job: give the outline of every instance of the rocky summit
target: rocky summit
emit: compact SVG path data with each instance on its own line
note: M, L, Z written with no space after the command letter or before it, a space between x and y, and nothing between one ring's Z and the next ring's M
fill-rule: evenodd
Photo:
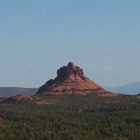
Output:
M70 62L69 62L67 66L64 66L57 70L57 77L55 79L51 79L45 83L45 84L41 86L36 94L44 93L45 94L66 94L64 93L73 94L71 93L77 94L75 93L81 94L85 94L89 93L94 90L96 90L105 91L105 90L93 81L89 79L89 78L85 76L83 70L79 67L74 65L74 63Z

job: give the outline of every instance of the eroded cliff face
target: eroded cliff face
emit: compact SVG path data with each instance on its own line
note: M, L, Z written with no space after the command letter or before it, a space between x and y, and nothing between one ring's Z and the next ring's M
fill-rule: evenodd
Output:
M69 79L73 80L78 79L85 80L86 76L85 78L83 71L80 67L76 66L71 62L69 62L67 66L64 66L57 70L57 75L56 79L59 79L57 80L62 79Z
M37 94L41 93L62 94L66 93L70 94L74 93L83 94L89 93L91 90L98 89L103 90L99 85L92 81L87 77L85 76L83 71L80 67L76 66L71 62L69 62L67 66L64 66L57 70L57 77L55 79L51 79L44 84L44 85L40 87L37 93Z

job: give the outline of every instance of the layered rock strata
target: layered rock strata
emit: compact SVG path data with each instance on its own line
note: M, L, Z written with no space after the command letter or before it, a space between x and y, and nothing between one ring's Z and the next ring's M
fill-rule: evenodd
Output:
M51 79L45 83L45 84L40 87L37 93L37 94L42 93L58 94L62 94L66 93L70 94L75 93L84 94L88 93L93 90L97 89L104 90L100 86L93 81L89 79L89 78L85 76L83 71L80 67L76 66L71 62L69 62L67 66L64 66L57 70L57 77L55 79Z

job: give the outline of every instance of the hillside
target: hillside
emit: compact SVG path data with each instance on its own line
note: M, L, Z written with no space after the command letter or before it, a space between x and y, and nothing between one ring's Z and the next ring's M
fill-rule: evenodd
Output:
M38 88L28 88L14 87L0 87L0 97L9 97L14 96L18 94L33 95L37 92Z
M93 94L84 95L78 94L48 95L44 94L43 96L32 96L33 100L43 100L48 102L48 104L35 104L31 99L31 102L20 103L18 102L11 105L3 103L0 104L0 121L1 119L0 128L0 139L3 140L16 140L14 139L23 140L140 140L140 134L139 136L140 128L140 100L139 96L121 95L116 97L108 97L100 96Z

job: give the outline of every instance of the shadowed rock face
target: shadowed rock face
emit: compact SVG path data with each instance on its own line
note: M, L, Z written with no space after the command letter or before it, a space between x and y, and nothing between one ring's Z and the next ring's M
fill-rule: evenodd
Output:
M85 93L82 91L90 91L94 89L101 89L103 90L99 85L92 81L87 77L85 76L83 71L80 67L76 66L71 62L69 62L67 66L64 66L57 70L57 77L55 79L51 79L44 84L44 85L40 87L37 93L37 94L42 93L62 94L66 93L70 94L73 93L77 93L81 94Z
M76 66L71 62L69 62L67 66L65 66L61 67L58 71L57 69L57 75L56 79L67 79L68 78L73 80L74 79L79 77L79 79L81 79L85 80L85 77L83 71L80 67Z

